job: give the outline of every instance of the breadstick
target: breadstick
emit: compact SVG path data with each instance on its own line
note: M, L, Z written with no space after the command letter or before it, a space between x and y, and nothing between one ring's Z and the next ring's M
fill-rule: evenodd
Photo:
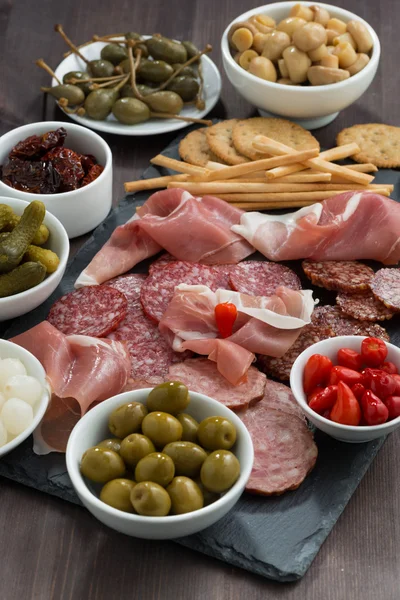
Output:
M330 173L318 172L313 173L304 171L296 174L293 174L278 178L275 178L276 182L301 183L328 182L331 181L332 177Z
M350 156L359 150L357 145L353 143L331 149L322 153L317 157L303 161L304 165L299 165L299 170L303 170L303 168L308 167L340 176L346 180L352 181L361 185L366 185L372 181L374 177L366 174L353 171L342 166L336 165L327 161L336 160ZM284 146L288 154L292 154L296 151L292 148L264 136L259 136L266 140L265 143L268 147L271 153L276 146L276 152L282 153ZM280 168L275 168L266 172L267 179L274 179L289 174L286 169Z
M310 158L318 156L318 149L314 148L313 149L297 152L291 148L292 152L283 155L251 162L241 164L233 166L226 167L217 171L211 171L202 181L211 181L234 178L264 169L266 170L275 167L290 164L296 162L304 161Z
M172 181L168 184L168 188L181 188L186 190L195 195L215 194L213 195L236 193L265 193L288 192L316 192L320 191L327 192L331 191L366 190L384 189L389 192L393 190L393 186L377 184L368 186L363 186L356 184L306 183L282 183L278 182L274 183L266 182L245 182L228 180L226 181L205 182L179 181Z
M293 200L304 201L312 201L316 202L347 192L351 192L355 190L348 189L346 190L314 191L294 192L277 192L273 193L269 192L265 193L228 193L218 194L218 197L229 202L262 202L266 201L271 202L284 202ZM385 196L390 195L386 188L380 188L375 190L366 190L367 192L378 193Z
M238 179L255 179L262 178L265 182L265 172L264 170L260 170L259 172L248 173L247 175L243 175L237 178ZM220 170L226 167L228 165L226 165L212 161L208 161L206 164L206 168L211 171L215 171Z
M260 202L256 203L246 202L233 202L229 204L245 211L255 211L266 210L268 209L273 210L295 208L300 208L305 206L309 206L316 203L314 201L292 201L288 202Z
M163 155L159 154L150 160L151 163L156 165L165 167L176 171L180 173L183 173L195 175L206 175L208 172L208 170L202 167L167 157Z
M262 135L255 136L252 146L258 151L265 152L274 155L278 155L297 152L294 148ZM360 152L361 151L359 147L356 143L351 143L343 145L319 153L319 157L328 161L332 161L346 158ZM288 152L290 147L292 152Z
M182 182L188 179L189 175L184 174L182 175L166 176L162 177L147 179L142 179L137 181L127 182L124 183L124 188L127 193L131 193L146 190L166 188L168 183L175 181L180 181Z

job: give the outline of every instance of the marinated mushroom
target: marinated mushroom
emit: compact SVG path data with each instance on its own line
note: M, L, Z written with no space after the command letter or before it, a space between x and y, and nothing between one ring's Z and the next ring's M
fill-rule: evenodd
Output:
M251 60L248 68L249 72L258 77L265 80L269 81L276 82L277 78L277 73L273 62L269 59L263 56L257 56Z
M286 48L291 44L290 36L283 31L276 30L266 35L266 39L263 51L262 52L262 56L272 61L278 60L281 57L284 50Z
M357 46L355 41L353 37L350 33L347 32L333 38L333 45L335 46L339 44L340 43L348 42L355 50L357 50Z
M306 20L307 21L312 21L314 16L314 14L311 8L307 7L302 4L298 3L292 7L289 14L290 16L299 17Z
M371 35L367 28L359 21L354 20L347 23L347 30L352 36L357 44L357 48L360 53L368 53L372 49L373 45L373 40Z
M355 62L347 68L347 70L350 74L351 77L363 69L368 63L370 59L369 59L368 55L363 53L359 53Z
M231 42L234 47L241 52L247 50L252 47L254 37L251 31L246 27L241 27L234 32L232 36Z
M239 58L239 62L240 66L246 70L249 70L249 67L251 60L258 57L258 53L253 50L248 50L244 52L243 52Z
M263 33L267 33L271 31L276 27L276 23L274 19L266 15L259 14L252 17L249 20L256 28L259 32Z
M288 78L289 76L289 72L286 65L285 60L282 58L278 60L279 73L280 72L282 78Z
M268 38L269 33L266 34L258 32L254 37L253 40L253 48L257 53L262 54L265 44L265 43Z
M304 52L309 52L316 49L327 41L327 34L325 28L317 23L311 22L306 24L294 32L292 37L294 45L300 50Z
M339 67L343 69L348 69L346 68L350 66L357 60L357 55L353 47L348 42L344 42L337 45L334 52L334 55L338 56L339 63Z
M277 83L284 85L299 85L294 83L288 78L281 78L277 80Z
M232 42L232 37L236 30L243 28L247 28L253 35L254 36L258 31L256 27L251 23L248 21L244 22L238 22L233 24L230 29L228 33L228 40L231 45L233 45Z
M313 21L317 23L319 23L325 27L330 19L330 15L328 11L324 8L320 6L315 5L310 7L313 13Z
M340 19L335 18L331 18L326 25L327 29L333 30L338 32L338 34L341 34L346 32L347 28L347 26L345 22Z
M319 62L320 66L338 69L339 67L339 60L337 55L329 54L328 54L322 58Z
M308 52L308 55L310 59L314 62L320 61L322 58L328 54L327 48L325 44L321 44L319 47L313 50Z
M347 79L350 75L348 71L343 69L332 68L321 66L313 66L308 69L307 75L310 82L313 86L323 85L327 85L339 82Z
M283 55L284 60L288 70L290 79L294 83L304 83L307 79L307 72L311 65L311 61L307 54L294 46L290 46L284 50Z
M290 17L282 20L277 26L277 31L283 31L291 37L295 31L299 28L303 27L307 22L306 20L298 17Z

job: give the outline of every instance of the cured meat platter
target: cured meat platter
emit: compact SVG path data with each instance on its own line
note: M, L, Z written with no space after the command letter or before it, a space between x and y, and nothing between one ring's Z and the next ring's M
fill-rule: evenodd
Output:
M322 544L336 522L383 443L384 438L363 444L344 444L317 431L315 437L319 453L317 464L300 488L283 496L257 497L244 494L233 510L215 525L195 535L177 540L181 544L257 574L280 581L295 581L304 575ZM15 321L3 324L0 334L5 338L10 338L23 332L45 319L54 301L62 295L72 290L76 279L118 225L125 223L149 195L147 191L131 196L127 196L99 227L70 263L61 283L52 296L37 309ZM0 475L72 502L79 503L67 474L64 454L37 456L32 452L32 439L30 438L0 462ZM400 346L400 333L394 320L387 327L392 343ZM334 304L333 293L318 288L316 295L322 304ZM162 154L178 160L178 145L181 138L177 138ZM151 167L144 174L145 179L170 174L166 169ZM298 261L290 261L290 266L305 284L306 279ZM146 274L151 259L140 263L133 271ZM385 182L396 183L397 173L385 170ZM261 254L254 254L251 259L262 260ZM395 189L393 197L399 199L399 191ZM376 179L379 184L379 172Z

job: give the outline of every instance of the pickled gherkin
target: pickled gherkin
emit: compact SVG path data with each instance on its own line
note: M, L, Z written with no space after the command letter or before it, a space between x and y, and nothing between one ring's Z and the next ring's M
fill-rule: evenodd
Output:
M1 275L0 276L0 298L11 296L18 293L23 292L37 285L43 281L46 274L46 268L41 263L35 262L27 262L15 268L11 272Z

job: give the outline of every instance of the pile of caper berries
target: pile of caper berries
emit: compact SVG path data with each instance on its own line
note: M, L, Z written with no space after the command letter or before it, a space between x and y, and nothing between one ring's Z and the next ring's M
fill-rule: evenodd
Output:
M236 429L228 418L217 416L210 416L198 423L189 413L182 412L189 406L190 398L187 387L179 382L167 382L157 386L149 393L146 405L138 402L131 402L118 407L110 414L108 424L112 436L84 452L80 467L82 475L93 482L104 484L100 492L100 500L116 509L145 516L157 516L176 515L195 511L213 502L233 486L240 474L240 463L231 450L236 441Z

